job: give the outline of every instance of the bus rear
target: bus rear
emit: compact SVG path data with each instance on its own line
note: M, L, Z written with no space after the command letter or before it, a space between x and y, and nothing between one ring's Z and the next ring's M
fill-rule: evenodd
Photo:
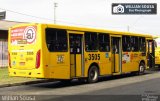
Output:
M38 29L40 28L40 25L32 24L28 24L24 25L21 25L10 28L9 33L8 44L9 62L9 75L12 76L32 77L43 78L43 71L41 67L42 63L41 65L42 58L41 60L41 39L38 37L42 37L41 36L40 32L41 33Z

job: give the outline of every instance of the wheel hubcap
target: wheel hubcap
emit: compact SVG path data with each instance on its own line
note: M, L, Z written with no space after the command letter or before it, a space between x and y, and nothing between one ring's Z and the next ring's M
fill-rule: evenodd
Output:
M92 80L96 80L98 75L98 74L94 69L93 71L92 69L91 74L90 76Z
M143 72L144 70L144 66L140 66L140 72Z

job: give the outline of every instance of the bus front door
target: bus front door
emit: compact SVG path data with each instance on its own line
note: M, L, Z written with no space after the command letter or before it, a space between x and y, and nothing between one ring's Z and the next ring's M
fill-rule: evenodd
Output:
M121 60L121 52L122 54L121 47L121 37L111 37L111 41L112 53L112 73L120 73L121 71L121 66L122 68L121 62L122 58Z
M71 70L70 68L71 72L70 71L71 75L71 78L78 77L82 76L82 72L83 68L82 69L83 65L83 54L82 56L83 52L83 50L82 46L83 48L82 39L82 34L69 34L70 51L70 66Z

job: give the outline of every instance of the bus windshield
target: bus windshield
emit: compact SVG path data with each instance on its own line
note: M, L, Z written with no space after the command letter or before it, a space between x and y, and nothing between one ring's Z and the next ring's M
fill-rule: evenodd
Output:
M155 46L158 47L160 47L160 38L156 38L155 40L156 44Z

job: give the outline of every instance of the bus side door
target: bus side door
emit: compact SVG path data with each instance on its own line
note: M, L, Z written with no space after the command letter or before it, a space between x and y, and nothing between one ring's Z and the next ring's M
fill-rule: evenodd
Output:
M121 37L111 37L111 41L112 55L112 73L117 73L121 72L122 63L121 62L122 60L121 57L122 52L121 48L122 50L121 46L122 48L121 43Z
M84 66L83 57L84 59L83 54L84 54L83 49L84 51L83 47L83 43L82 42L83 38L83 34L79 34L75 33L77 34L73 33L69 33L69 37L70 51L70 66L71 74L71 78L77 77L81 77L83 74L84 67L83 64Z

